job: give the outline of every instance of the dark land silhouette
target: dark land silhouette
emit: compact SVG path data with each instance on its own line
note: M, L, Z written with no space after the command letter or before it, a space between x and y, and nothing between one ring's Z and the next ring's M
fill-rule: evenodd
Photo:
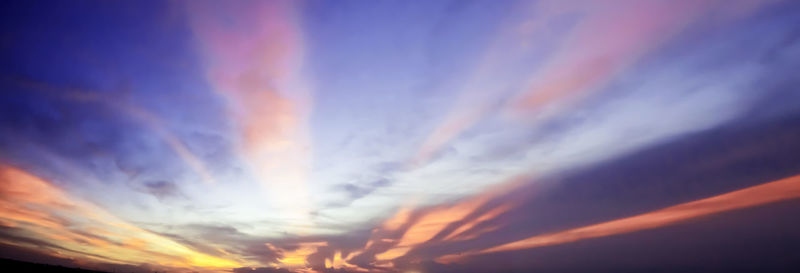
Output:
M60 273L108 273L110 272L67 267L62 266L34 263L5 259L0 259L0 271L6 272L23 273L51 272Z

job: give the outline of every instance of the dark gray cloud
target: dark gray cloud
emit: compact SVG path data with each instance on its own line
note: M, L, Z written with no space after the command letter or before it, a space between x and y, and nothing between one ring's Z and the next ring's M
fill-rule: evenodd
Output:
M379 189L390 186L392 183L391 173L396 168L395 164L384 164L377 166L376 171L381 175L370 175L368 179L363 178L355 179L355 181L350 183L337 185L332 188L336 191L342 192L347 196L342 200L334 201L326 204L325 209L331 208L346 207L350 205L353 202L369 195ZM321 211L314 211L314 215L318 216L321 215Z
M144 193L145 192L152 195L158 199L162 201L166 199L172 198L179 197L183 196L177 184L169 181L163 180L159 180L157 181L151 181L142 183Z
M63 247L54 243L48 242L34 237L26 236L24 230L13 227L0 227L0 241L16 242L24 244L44 252L45 250L53 251L66 252L107 260L114 260L113 258L102 256L104 255L90 253ZM28 251L32 251L25 247L13 246L23 252ZM107 239L94 235L88 234L88 236L109 242ZM87 235L87 233L79 232L82 235ZM13 256L15 255L7 254Z
M62 266L73 267L78 267L74 260L52 256L44 252L32 249L22 248L22 247L0 243L0 258L10 259L28 262Z
M278 259L282 257L282 253L278 250L268 247L265 243L271 243L280 246L284 246L282 241L260 236L256 236L244 233L240 231L234 226L218 224L187 224L187 225L160 227L157 229L165 231L153 231L166 236L172 238L198 251L215 256L224 255L215 248L219 248L229 253L249 259L264 264L277 263ZM294 244L291 242L288 245Z
M232 270L235 273L292 273L294 272L287 269L278 268L264 267L253 268L247 267L243 267L239 268L236 268Z
M390 180L386 178L381 178L377 180L369 183L363 184L346 184L340 187L347 192L350 199L355 200L359 199L369 194L382 187L384 187L390 184Z

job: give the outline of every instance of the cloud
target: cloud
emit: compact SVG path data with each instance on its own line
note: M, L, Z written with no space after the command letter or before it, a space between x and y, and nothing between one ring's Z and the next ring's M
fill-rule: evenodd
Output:
M204 58L207 77L214 90L228 101L227 117L237 125L238 151L247 162L249 168L257 177L274 208L278 208L285 214L303 217L309 222L310 202L306 185L310 168L311 145L307 127L307 118L311 105L311 93L302 73L304 62L304 47L302 34L294 7L290 2L272 1L246 5L242 3L220 6L210 2L186 2L186 10L190 27L197 38L199 48Z
M167 127L164 120L154 113L132 103L127 100L120 99L117 94L110 95L103 91L55 85L45 82L22 78L14 78L12 81L21 87L58 100L65 100L70 103L82 105L88 104L94 106L89 108L91 110L76 110L72 113L60 113L65 116L76 116L81 117L68 121L75 126L58 126L62 130L59 134L77 134L84 133L74 128L81 128L81 124L85 124L85 120L93 120L82 116L88 114L83 112L90 112L95 114L111 112L136 121L149 130L154 136L159 138L191 169L199 176L202 181L208 184L213 184L215 180L204 162L193 153L180 138ZM90 148L113 149L123 145L123 143L133 139L125 139L121 141L110 137L102 140L111 142L104 145L91 145ZM97 122L110 127L116 126L111 124L115 117L111 117L108 125L103 122ZM39 117L41 123L54 122L44 120L52 117ZM112 149L111 153L116 154L120 152ZM91 151L87 154L97 154Z
M390 184L390 180L384 178L362 186L351 184L347 184L342 187L348 194L351 199L358 199L369 194L373 192L378 188L386 186Z
M158 181L154 181L146 182L143 184L145 192L146 192L154 196L160 200L163 200L167 198L171 198L176 197L182 195L176 183L162 180Z
M504 185L486 193L451 204L440 205L417 209L405 208L398 211L393 217L388 219L381 225L372 230L369 239L361 249L349 251L346 255L328 249L327 265L337 264L337 254L342 262L338 262L343 268L381 270L387 270L386 265L397 258L405 255L410 251L430 241L449 240L455 236L459 236L487 218L494 216L509 208L509 206L498 207L488 202L525 179L520 177L506 182ZM458 228L465 226L468 228Z
M793 191L787 191L797 185L797 178L781 185L787 186L762 190L756 185L768 179L797 174L796 159L790 151L799 131L794 129L798 119L790 117L766 122L755 117L751 121L743 120L739 123L682 138L584 168L578 171L573 170L549 177L541 177L532 181L523 178L504 190L499 189L493 194L480 195L450 204L414 209L403 209L372 231L369 241L353 255L343 255L348 263L364 268L379 268L391 261L395 267L432 257L451 254L469 261L474 253L497 246L499 242L524 241L528 237L544 246L569 242L576 238L593 238L676 224L692 217L698 217L795 198ZM626 218L643 210L657 210L665 207L670 207L659 212ZM719 193L738 190L747 187L743 192L729 195ZM593 222L605 222L609 224L588 225L586 230L580 227ZM720 143L719 136L725 136L726 141ZM731 171L733 165L739 171Z
M52 265L56 265L72 267L77 267L76 260L69 258L55 256L49 253L34 249L30 249L13 245L5 244L0 244L0 257L22 261L47 264Z
M680 223L692 218L705 216L730 210L734 210L797 198L800 198L800 176L794 176L783 179L699 200L681 204L635 216L549 234L539 235L472 253L465 253L440 257L438 261L447 262L453 259L460 259L467 255L490 253L548 246L573 242L581 240L614 235L661 227Z
M796 157L786 149L799 134L793 125L799 120L795 117L781 119L764 124L762 120L757 123L746 122L686 137L578 171L567 172L551 178L542 178L532 185L527 185L495 199L502 204L506 200L526 200L494 219L486 219L484 227L501 225L501 228L464 241L453 241L422 246L413 252L417 257L454 254L448 257L464 256L476 249L488 249L500 242L521 241L528 237L549 247L571 237L573 228L580 230L580 226L591 226L591 235L604 235L603 231L611 231L611 226L594 227L588 224L621 219L647 211L677 205L675 217L668 217L657 223L659 227L685 220L683 212L696 216L769 203L782 200L794 184L786 184L787 188L762 192L758 190L745 192L753 196L737 194L734 200L717 203L712 199L701 202L697 211L689 210L683 211L681 206L691 206L691 201L754 186L767 180L796 175L798 171ZM646 225L631 224L627 227L650 228ZM719 136L725 136L726 141L720 143ZM561 234L551 238L547 234Z
M3 185L1 192L3 199L0 216L5 226L18 227L25 230L25 236L33 236L56 246L55 250L67 248L71 254L64 254L75 258L85 258L90 257L98 262L117 262L114 257L125 257L126 262L155 264L170 267L180 266L225 267L239 265L233 261L201 254L165 238L131 225L113 216L95 205L73 197L43 180L28 173L9 166L0 166L0 181Z
M290 270L280 268L264 267L253 268L249 267L243 267L239 268L236 268L232 270L235 273L293 273L293 271L288 271Z
M432 130L413 159L414 164L423 164L466 131L487 120L501 118L528 125L561 111L567 106L587 98L592 93L604 90L616 79L626 77L637 64L651 57L661 47L675 41L682 32L706 18L706 14L727 5L721 1L705 0L682 3L676 3L672 1L617 1L601 4L587 2L539 1L532 5L522 5L517 8L526 14L525 19L500 31L494 45L488 48L471 74L466 75L467 82L452 109L446 113L439 125ZM495 72L516 64L510 56L515 56L517 60L538 50L546 50L546 57L527 67L536 67L521 84L528 86L510 96L503 85L487 84L494 78L498 78ZM734 13L727 13L728 9L723 7L718 20L729 21L742 18L761 9L761 2L751 1L752 5L735 5L740 8ZM576 22L568 28L557 28L560 22L570 16L577 16ZM554 32L555 27L559 33L554 37L547 36ZM548 41L556 40L556 46L549 46Z
M464 3L342 5L284 2L235 3L179 2L168 19L154 26L134 24L135 32L158 33L157 48L137 46L147 37L122 31L106 20L83 22L85 15L64 18L13 31L37 36L63 32L91 44L103 34L98 61L119 61L120 74L91 72L72 61L56 41L30 43L31 50L2 51L14 76L0 79L5 91L0 96L0 242L11 249L38 250L55 261L88 263L128 270L365 272L494 271L432 263L433 258L457 254L468 262L501 260L500 266L531 262L522 253L538 253L667 229L771 203L791 191L767 190L758 195L746 190L766 181L797 175L797 81L791 72L797 70L797 34L786 29L797 21L796 11L784 7L752 17L762 2L701 1L686 3L614 1L607 3L544 1L491 5ZM141 61L138 51L183 53L200 60L181 64L186 73L165 73L159 62ZM42 56L16 64L17 53ZM38 26L74 21L70 28ZM164 62L187 61L164 54ZM746 194L712 196L744 189ZM116 18L115 12L88 12Z
M282 249L266 244L272 239L262 236L257 236L244 233L235 227L222 224L186 224L184 225L177 225L156 228L160 234L173 239L201 252L216 256L221 256L232 255L246 260L255 261L261 265L279 264L279 259L283 257Z
M325 209L343 207L347 207L353 202L362 198L380 189L391 185L391 180L388 178L378 178L377 180L367 183L358 183L354 182L335 186L334 189L344 192L346 196L345 196L344 200L339 200L331 202L325 206Z

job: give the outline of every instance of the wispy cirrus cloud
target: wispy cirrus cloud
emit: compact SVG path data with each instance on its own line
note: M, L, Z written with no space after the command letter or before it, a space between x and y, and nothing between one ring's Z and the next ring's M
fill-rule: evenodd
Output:
M724 216L746 223L748 210L760 209L781 216L796 204L794 183L759 184L797 175L797 86L793 72L798 69L797 5L788 1L615 1L559 1L293 2L287 1L219 3L208 1L95 5L76 3L68 8L25 3L0 11L0 20L9 31L0 40L0 178L5 186L0 189L0 257L47 256L53 262L101 269L248 272L460 272L529 271L531 264L554 265L545 252L647 234L669 241L675 230ZM790 233L792 220L779 219L775 234L753 234L757 240ZM456 256L465 263L439 264L436 258ZM785 257L789 251L774 248L769 255ZM746 241L756 249L770 243Z
M307 121L312 101L310 87L303 74L305 53L302 35L294 5L287 1L273 1L261 3L222 5L210 2L192 2L185 5L190 25L197 38L198 46L203 54L208 81L213 87L228 103L228 116L237 126L239 152L247 161L249 169L256 174L274 208L284 211L296 217L307 219L310 209L307 182L311 158L311 149Z
M527 17L504 28L479 59L472 73L468 73L461 94L452 108L426 138L413 161L419 164L427 161L455 138L480 122L498 115L523 123L540 121L544 112L551 116L593 92L602 90L660 47L673 41L676 36L696 22L709 17L711 12L717 12L715 20L725 21L737 19L758 11L765 3L758 1L742 1L730 6L722 1L709 0L677 3L670 1L614 1L606 3L594 3L590 1L539 1L534 4L520 6ZM547 51L547 56L541 58L522 82L524 88L510 92L504 90L509 88L491 82L493 78L504 77L497 72L516 65L512 56L523 56L532 54L538 51ZM570 17L577 17L569 27L559 26L560 22ZM558 30L558 35L552 36Z

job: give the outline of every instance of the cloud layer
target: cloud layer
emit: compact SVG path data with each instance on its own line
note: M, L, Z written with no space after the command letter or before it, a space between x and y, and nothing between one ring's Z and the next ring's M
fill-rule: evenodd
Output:
M588 268L612 272L671 268L678 271L723 270L740 267L745 259L769 272L792 266L800 241L792 212L798 208L800 115L798 22L800 7L790 1L542 1L310 2L284 1L221 3L210 1L111 3L16 3L0 12L3 31L0 48L0 257L106 270L201 272L447 272L528 271L579 272ZM704 254L684 255L691 248L704 249ZM763 253L741 258L750 247Z

